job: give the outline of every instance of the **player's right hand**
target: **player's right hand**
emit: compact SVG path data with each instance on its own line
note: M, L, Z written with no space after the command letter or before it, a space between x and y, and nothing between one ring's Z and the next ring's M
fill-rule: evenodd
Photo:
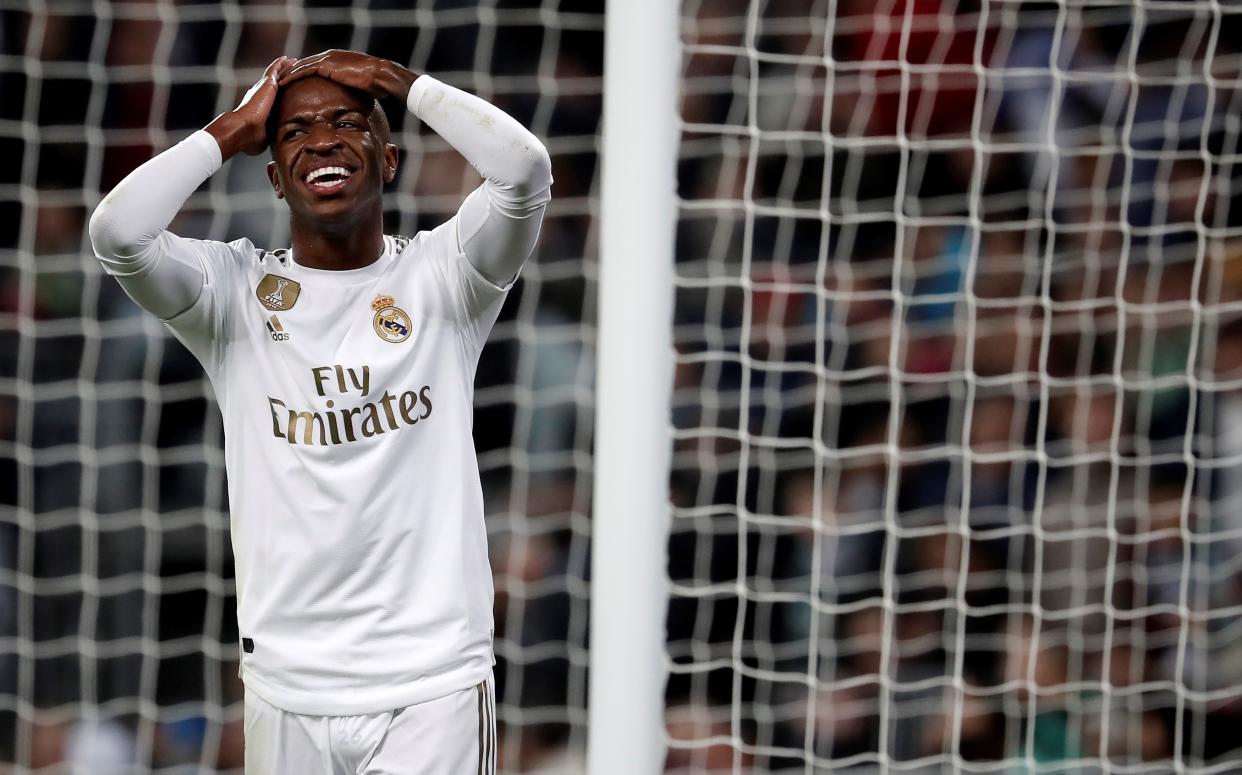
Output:
M405 100L416 77L415 73L394 62L360 52L332 49L296 61L291 69L280 79L282 87L301 78L316 76L328 79L350 88L362 91L377 99L388 97Z
M220 144L222 158L226 160L238 152L253 155L261 154L267 147L266 122L276 98L279 80L291 69L296 60L289 57L280 57L272 62L265 70L263 75L246 93L236 108L217 117L205 128Z

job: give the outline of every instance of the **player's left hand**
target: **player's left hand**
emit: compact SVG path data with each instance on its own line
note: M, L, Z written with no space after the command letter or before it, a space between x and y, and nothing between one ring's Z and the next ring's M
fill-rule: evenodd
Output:
M281 87L306 77L313 76L323 77L345 86L365 92L375 98L390 97L405 100L416 75L406 68L391 61L354 51L333 49L295 61L291 69L278 81Z
M277 94L279 80L293 65L295 60L289 57L279 57L267 66L262 76L246 93L236 109L220 114L204 129L215 137L220 146L222 159L226 160L239 152L254 155L262 153L268 145L265 125Z

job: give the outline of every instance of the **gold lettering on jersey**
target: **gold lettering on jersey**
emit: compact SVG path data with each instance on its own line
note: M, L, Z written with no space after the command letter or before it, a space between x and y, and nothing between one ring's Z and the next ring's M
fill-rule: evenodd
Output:
M262 305L270 310L277 312L289 310L294 306L300 294L300 284L291 279L268 273L263 276L255 290L256 296Z
M343 394L349 392L346 382L347 375L350 384L364 396L368 394L370 381L370 366L364 365L358 370L340 365L313 367L311 371L317 394L325 397L325 384L329 384L334 374L338 393Z
M291 407L278 398L268 397L273 436L285 440L290 444L330 446L371 438L412 426L429 417L433 409L429 386L425 385L419 389L393 394L386 390L377 400L356 406L338 407L336 398L327 398L322 408L302 409ZM330 391L339 397L355 393L363 397L368 396L370 385L370 366L364 364L357 368L336 364L309 369L317 396L326 397Z
M364 403L359 406L338 407L334 399L328 399L322 409L312 410L291 407L278 398L268 397L273 436L284 440L290 445L333 446L378 436L413 426L430 417L433 408L429 386L425 385L417 390L408 390L396 395L386 390L377 401Z

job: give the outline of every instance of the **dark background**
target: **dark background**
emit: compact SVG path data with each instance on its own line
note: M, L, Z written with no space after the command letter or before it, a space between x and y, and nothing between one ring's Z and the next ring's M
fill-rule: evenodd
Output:
M678 224L668 708L669 772L774 770L963 761L993 771L1102 758L1146 773L1234 760L1242 667L1235 622L1242 603L1238 473L1242 337L1236 172L1240 19L1231 6L1063 9L1053 4L934 0L706 0L683 3ZM97 269L84 234L91 209L128 171L230 107L272 58L349 47L392 59L493 100L547 141L556 181L540 244L504 310L479 367L475 423L495 572L502 770L513 772L579 772L585 732L597 188L604 4L587 0L324 3L50 3L0 2L0 492L0 758L34 768L75 761L92 772L240 769L240 689L220 419L198 364ZM440 139L386 104L403 158L385 213L389 233L410 234L446 220L478 179ZM171 228L188 236L284 246L288 227L256 159L234 160L195 195Z

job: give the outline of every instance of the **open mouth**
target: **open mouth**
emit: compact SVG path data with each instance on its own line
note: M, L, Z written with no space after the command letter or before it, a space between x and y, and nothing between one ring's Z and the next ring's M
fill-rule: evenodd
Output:
M338 166L329 166L315 169L310 172L304 177L304 181L312 190L322 193L329 193L337 191L344 187L352 175L352 171L344 167Z

